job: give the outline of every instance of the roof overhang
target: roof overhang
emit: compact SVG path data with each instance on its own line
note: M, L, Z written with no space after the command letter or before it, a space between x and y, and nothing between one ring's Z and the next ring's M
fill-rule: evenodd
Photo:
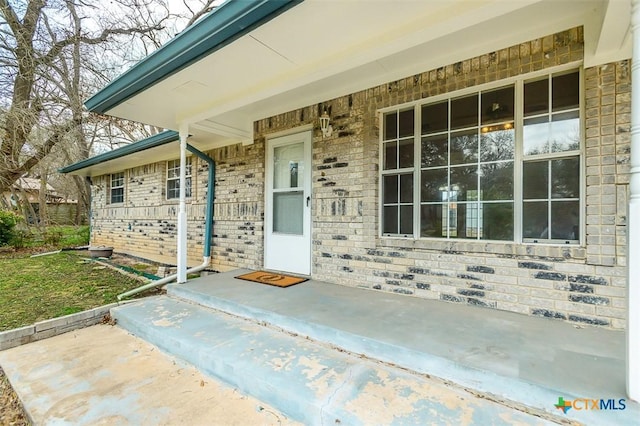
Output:
M60 169L59 172L69 174L85 176L95 176L117 172L156 161L175 159L178 154L178 144L179 136L177 132L173 131L166 131L142 140L95 156Z
M120 77L88 101L86 106L94 111L177 131L186 126L194 142L208 149L227 144L252 141L253 121L355 92L581 25L585 34L585 65L589 66L629 58L631 54L630 19L630 0L519 0L377 1L265 0L253 2L230 0Z

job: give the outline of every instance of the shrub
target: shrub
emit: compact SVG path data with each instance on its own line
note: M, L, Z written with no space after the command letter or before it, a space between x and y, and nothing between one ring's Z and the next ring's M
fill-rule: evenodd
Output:
M0 210L0 246L8 244L13 238L15 234L15 228L19 221L20 221L21 217L10 211L6 210Z
M44 234L44 243L47 245L52 245L56 246L59 245L62 239L63 235L62 231L58 229L48 229Z
M33 233L27 230L17 229L19 230L15 230L12 238L9 243L16 249L24 248L33 244L35 239L35 237Z

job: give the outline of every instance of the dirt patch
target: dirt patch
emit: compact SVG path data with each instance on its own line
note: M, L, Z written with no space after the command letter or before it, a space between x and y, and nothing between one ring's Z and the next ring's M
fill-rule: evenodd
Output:
M11 386L1 367L0 370L0 425L24 426L30 424L18 397Z

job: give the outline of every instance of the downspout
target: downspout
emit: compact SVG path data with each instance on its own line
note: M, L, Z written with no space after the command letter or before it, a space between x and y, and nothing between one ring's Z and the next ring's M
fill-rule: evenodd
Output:
M186 271L187 274L200 272L209 266L211 258L211 239L213 227L213 217L215 194L215 179L216 165L213 159L196 148L188 144L186 149L193 153L201 159L208 163L208 180L209 184L208 188L205 215L205 229L203 255L203 263ZM121 294L117 296L118 300L125 298L149 289L170 283L177 279L178 274L174 274L144 285Z

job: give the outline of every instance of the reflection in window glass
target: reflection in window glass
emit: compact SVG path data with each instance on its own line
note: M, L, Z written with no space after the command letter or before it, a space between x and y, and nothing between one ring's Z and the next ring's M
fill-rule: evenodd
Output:
M561 152L575 150L579 149L580 141L580 130L579 117L557 121L555 116L553 121L551 122L550 131L550 144L551 152ZM570 115L577 115L577 112Z
M421 166L424 167L446 166L448 162L448 135L440 135L422 138L421 151Z
M179 198L180 192L180 160L167 161L167 181L166 185L167 189L167 199L175 199ZM185 189L186 197L191 197L191 175L192 171L191 164L191 157L187 157L186 161L185 176L186 174L185 183Z
M498 200L513 200L513 171L514 164L511 160L507 162L502 162L483 164L480 167L481 172L480 177L481 199L485 201Z
M463 164L476 163L478 156L478 137L477 130L471 130L452 134L451 137L450 164Z
M448 186L447 179L447 168L439 168L441 169L424 170L422 171L421 184L421 202L433 202L442 201L442 192L447 190Z
M547 116L524 120L523 136L524 154L527 155L535 155L544 154L549 152L549 142L551 130L549 121Z
M581 118L580 113L580 73L576 71L562 74L553 74L527 81L521 80L508 86L387 113L383 117L382 144L383 165L381 174L383 211L382 226L386 234L413 235L414 218L420 217L420 223L414 225L420 237L509 241L522 237L527 242L578 242L581 188L580 177ZM419 205L414 205L414 185L419 185ZM514 218L515 211L522 212L522 218ZM523 123L523 129L519 132L515 123ZM415 174L413 170L418 159L420 167ZM516 104L516 92L523 93ZM514 229L515 223L521 224L522 229ZM420 129L420 134L414 136L414 129ZM522 176L516 183L513 177Z
M451 168L451 177L450 188L452 192L454 192L457 200L462 201L473 199L478 199L472 197L477 197L478 185L478 167L474 165L475 166L464 166ZM469 196L471 191L471 199Z
M513 123L507 123L510 127L508 130L502 129L484 132L481 134L480 149L480 161L485 162L503 160L511 160L514 158L515 148L515 131L513 128Z

